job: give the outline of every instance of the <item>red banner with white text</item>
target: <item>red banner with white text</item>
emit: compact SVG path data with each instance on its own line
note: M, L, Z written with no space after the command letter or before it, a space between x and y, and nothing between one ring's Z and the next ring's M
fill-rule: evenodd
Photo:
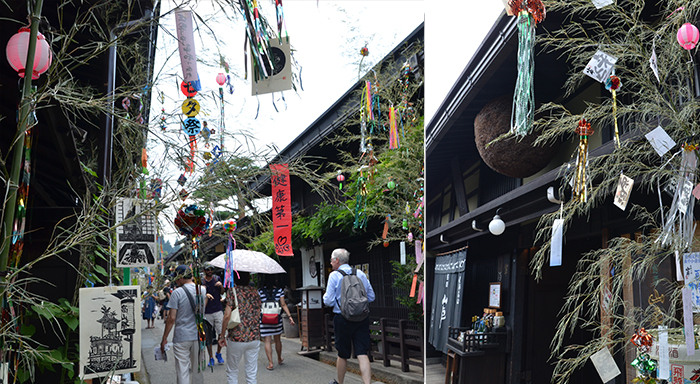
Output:
M293 256L291 240L292 219L291 212L291 204L290 185L288 164L271 164L270 169L272 174L271 178L272 194L272 202L273 228L274 242L276 254L280 256Z

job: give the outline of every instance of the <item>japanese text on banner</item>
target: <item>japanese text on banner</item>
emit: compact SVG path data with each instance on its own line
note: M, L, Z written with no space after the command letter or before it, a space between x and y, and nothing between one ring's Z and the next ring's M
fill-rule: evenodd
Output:
M270 167L272 173L271 180L273 209L272 207L273 223L273 231L275 250L276 254L280 256L293 256L291 240L291 230L292 226L290 188L288 164L271 164Z

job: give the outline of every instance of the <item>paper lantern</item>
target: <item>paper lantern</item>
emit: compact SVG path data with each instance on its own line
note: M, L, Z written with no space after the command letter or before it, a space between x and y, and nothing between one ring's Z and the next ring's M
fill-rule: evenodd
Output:
M221 86L223 86L224 85L226 81L226 75L225 77L224 73L219 73L216 77L216 82Z
M693 49L697 44L700 39L700 33L697 27L690 23L685 23L680 28L677 33L677 39L679 43L684 49L689 50Z
M19 29L18 33L11 37L6 47L6 56L9 63L15 71L17 71L20 77L24 78L30 35L30 30L27 26ZM52 55L49 45L42 34L38 32L33 66L32 77L33 80L38 79L40 75L46 72L51 65Z

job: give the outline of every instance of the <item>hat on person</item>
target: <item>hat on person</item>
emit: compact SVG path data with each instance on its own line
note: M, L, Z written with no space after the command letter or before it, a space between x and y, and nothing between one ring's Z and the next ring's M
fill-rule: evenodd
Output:
M209 262L205 262L203 265L203 269L206 270L213 270L214 268L214 266Z
M170 274L171 278L188 278L192 277L192 271L188 266L184 265L179 265L171 275Z

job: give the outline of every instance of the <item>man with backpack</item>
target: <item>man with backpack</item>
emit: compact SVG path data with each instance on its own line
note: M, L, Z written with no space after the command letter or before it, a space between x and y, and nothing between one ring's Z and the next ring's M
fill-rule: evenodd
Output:
M361 271L349 266L349 251L339 248L332 252L330 262L333 269L328 279L326 292L323 297L324 305L333 306L334 318L335 345L338 352L338 356L336 365L338 377L338 381L332 381L331 383L343 384L345 374L347 370L347 360L351 355L351 346L355 347L355 353L358 359L363 382L369 384L371 380L371 371L368 353L370 346L369 313L369 303L375 300L375 294L365 274Z

